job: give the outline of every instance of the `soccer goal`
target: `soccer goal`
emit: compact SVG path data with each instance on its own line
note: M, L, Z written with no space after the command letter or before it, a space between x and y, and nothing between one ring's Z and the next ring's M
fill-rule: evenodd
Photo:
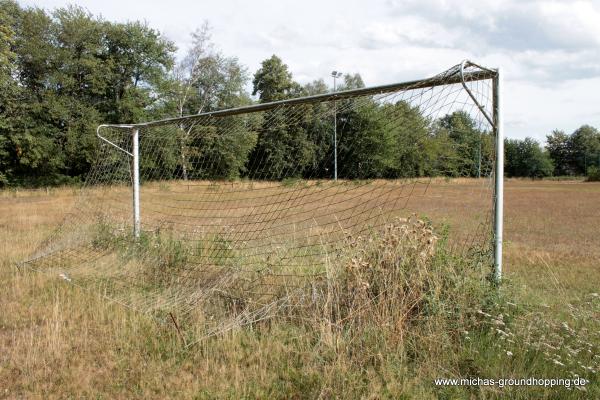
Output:
M454 256L467 257L498 282L502 272L503 143L499 71L466 61L430 78L380 86L345 90L131 125L102 125L98 127L99 153L74 209L26 265L99 292L123 305L159 316L193 316L217 330L228 324L257 321L288 302L292 291L302 291L314 281L327 278L330 264L351 255L355 238L375 237L393 222L412 230L411 220L427 226ZM217 314L215 303L228 304L229 320Z

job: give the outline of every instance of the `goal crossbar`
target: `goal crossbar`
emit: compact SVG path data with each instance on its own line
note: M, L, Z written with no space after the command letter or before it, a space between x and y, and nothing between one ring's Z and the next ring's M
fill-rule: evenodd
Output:
M281 106L290 106L311 103L326 101L337 101L360 96L371 95L376 95L405 90L421 89L467 82L471 82L496 78L498 74L496 70L490 69L468 72L461 76L459 70L447 76L437 76L432 78L361 88L316 95L295 98L276 101L195 114L179 117L132 124L101 124L99 128L106 127L129 130L135 127L144 128L170 124L202 117L224 117L266 111L274 109Z

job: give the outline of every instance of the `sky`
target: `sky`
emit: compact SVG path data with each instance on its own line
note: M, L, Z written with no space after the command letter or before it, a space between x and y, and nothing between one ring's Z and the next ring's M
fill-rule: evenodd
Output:
M153 0L137 1L115 0L20 0L20 5L41 7L50 10L70 4L82 6L95 15L113 21L142 20L161 32L179 47L178 55L184 54L191 41L190 33L207 21L211 24L213 41L223 54L236 57L254 74L263 60L276 53L289 67L296 81L305 83L318 79L331 80L331 70L361 74L367 86L398 82L429 77L467 59L488 67L500 67L504 78L503 96L505 133L510 138L532 137L543 142L552 129L560 129L569 133L585 123L600 128L600 0L575 1L499 0L294 0L216 0Z

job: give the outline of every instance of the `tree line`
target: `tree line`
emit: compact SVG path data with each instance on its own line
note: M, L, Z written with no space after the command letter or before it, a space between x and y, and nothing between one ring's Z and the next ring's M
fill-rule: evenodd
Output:
M24 8L11 0L1 0L0 5L0 185L45 185L80 182L90 169L99 145L94 133L99 123L135 123L283 99L330 92L330 88L320 79L302 86L295 81L286 64L277 55L266 59L252 76L236 57L226 56L213 44L209 24L204 24L192 34L192 45L182 59L176 60L176 46L158 31L141 22L115 23L98 18L81 8L72 6L48 12L38 8ZM341 178L383 178L429 176L480 176L490 170L493 158L493 142L491 132L480 129L472 118L464 112L454 112L436 120L429 119L407 102L384 103L362 101L353 105L338 103L340 111L337 115L339 141L338 156ZM231 124L245 124L243 128L220 132L218 128L182 124L173 140L161 150L161 166L144 159L141 167L160 176L181 176L186 179L240 177L282 179L290 176L328 178L332 176L332 121L319 118L331 104L306 105L300 118L292 124L282 111L272 110L250 121L232 120ZM545 149L531 139L506 141L506 171L509 176L583 175L600 163L600 135L594 127L583 126L571 135L556 131L550 135ZM365 85L359 74L346 74L338 90L359 88ZM197 169L201 158L214 160L210 168ZM250 83L253 89L250 94L246 89Z
M570 134L560 130L554 130L551 134L546 136L546 144L543 148L538 142L531 138L526 138L524 140L510 139L505 140L505 174L510 177L524 177L539 178L553 176L587 176L595 179L600 169L600 132L594 127L587 125L583 125Z

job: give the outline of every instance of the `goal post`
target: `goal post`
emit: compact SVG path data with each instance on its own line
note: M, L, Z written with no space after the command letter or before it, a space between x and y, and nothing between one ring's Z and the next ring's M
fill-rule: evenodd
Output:
M358 89L278 101L226 110L202 113L191 118L200 118L205 116L222 117L270 110L280 106L313 103L321 101L332 101L334 105L339 100L366 95L374 95L406 89L415 89L460 83L464 84L470 82L492 78L492 91L493 105L492 128L495 134L496 158L494 181L494 277L499 282L502 274L503 232L503 201L504 139L501 116L501 84L500 69L495 69L492 76L487 68L465 74L463 70L471 62L465 61L460 65L461 73L450 77L440 77ZM186 117L173 118L132 125L131 129L132 139L132 170L133 176L132 183L133 201L132 214L134 236L139 237L141 227L140 222L140 191L139 168L139 129L176 123L189 120L190 116ZM130 125L102 125L102 127L124 128L128 129ZM472 97L477 106L485 113L476 98ZM335 169L337 176L337 156L334 157ZM336 145L334 152L338 151ZM465 86L466 91L470 90Z
M133 203L132 211L133 209L133 234L135 238L139 238L141 229L140 210L140 174L139 161L140 157L139 152L139 128L135 127L131 131L132 137L132 181Z
M495 132L496 142L496 164L494 177L495 181L494 206L494 275L496 282L500 282L502 276L503 256L503 219L504 197L504 137L502 117L502 97L501 93L502 87L502 75L499 67L493 79L493 127Z
M341 90L266 103L260 103L135 124L99 126L96 132L100 145L77 206L51 239L40 248L30 265L58 268L69 280L100 289L105 296L137 310L160 315L172 312L180 317L198 312L222 322L213 304L220 301L246 322L262 317L267 310L287 304L286 292L302 289L329 274L331 266L348 255L356 238L375 237L398 221L409 231L409 221L417 220L430 228L451 256L466 259L498 283L502 273L503 166L504 160L500 71L466 61L430 78L365 88L345 87Z

